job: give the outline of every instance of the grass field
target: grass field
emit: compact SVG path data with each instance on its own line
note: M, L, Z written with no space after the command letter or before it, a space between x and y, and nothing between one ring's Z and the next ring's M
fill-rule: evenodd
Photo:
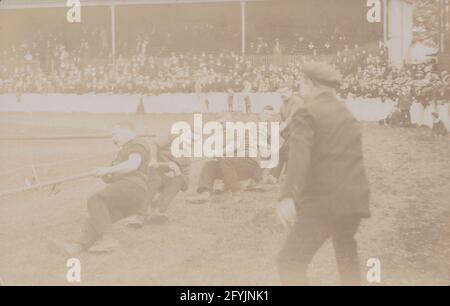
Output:
M82 285L101 284L240 285L279 285L275 264L275 257L286 235L274 212L278 189L275 185L272 191L261 193L244 193L242 203L234 203L225 196L218 196L213 203L203 206L192 206L184 203L185 194L180 194L169 209L171 221L162 227L146 227L140 230L130 230L120 222L113 226L122 245L116 253L103 256L84 254L80 256ZM370 258L380 258L382 284L450 284L450 138L432 139L430 130L382 127L375 124L365 124L364 129L364 152L372 192L371 207L373 217L364 222L358 234L362 270L366 271L365 263ZM87 179L60 186L58 194L49 196L47 190L35 191L0 198L0 277L5 284L31 285L66 284L66 259L50 253L45 249L48 238L67 239L74 238L87 214L85 199L104 184L98 180ZM35 169L41 180L70 176L110 162L113 147L109 140L41 141L0 141L0 190L23 186L24 180L32 174L31 165L38 165ZM139 132L160 134L168 130L174 120L190 120L190 115L94 115L81 114L0 114L0 137L58 136L71 135L108 134L112 123L127 118L135 122ZM336 284L337 278L334 255L329 241L320 251L310 267L311 281L318 284ZM194 191L201 163L195 163L191 176L190 195Z

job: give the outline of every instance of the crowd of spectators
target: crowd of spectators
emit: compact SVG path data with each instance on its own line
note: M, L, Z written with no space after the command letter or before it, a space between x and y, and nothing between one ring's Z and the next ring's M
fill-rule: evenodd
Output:
M388 59L386 47L380 44L379 48L373 52L369 52L359 48L355 48L352 53L341 52L336 56L335 63L340 69L344 76L344 80L339 92L343 98L350 96L368 98L381 98L382 102L388 100L398 102L402 100L408 101L408 105L414 102L419 102L425 107L430 104L443 103L450 101L450 74L446 71L439 71L434 60L425 63L404 65L402 68L393 67L388 65Z
M255 40L250 42L247 50L249 54L259 55L282 54L305 54L309 55L326 54L333 54L340 50L347 49L354 45L354 40L347 39L349 38L337 28L329 31L320 28L315 31L311 31L303 33L296 33L292 36L283 39L275 38L271 41L267 41L263 36L259 37Z
M54 30L45 31L39 30L32 36L25 36L21 41L12 43L8 41L0 46L0 63L4 64L7 62L29 62L36 61L45 68L52 62L59 62L69 57L74 58L89 58L98 57L103 58L107 57L110 52L110 44L107 32L104 27L96 27L92 28L82 28L78 37L66 37L63 30Z
M223 48L221 52L213 52L206 47L217 29L209 23L193 32L190 28L181 29L186 33L203 32L205 45L200 45L202 52L190 47L188 43L182 42L186 49L173 52L176 40L154 28L139 33L133 38L125 39L118 44L114 61L110 49L109 35L104 28L83 29L77 40L66 40L62 34L55 31L46 34L39 32L32 40L0 48L0 94L11 93L17 94L28 93L109 93L156 95L164 93L237 92L273 92L284 83L298 90L301 73L301 61L297 60L277 62L277 55L302 55L311 56L325 54L334 58L334 63L344 76L344 82L339 91L343 97L350 95L396 100L405 92L423 100L429 100L431 94L435 97L448 94L448 78L446 73L438 74L433 65L410 65L401 70L389 67L386 47L382 44L370 51L349 40L338 28L327 35L323 31L316 35L296 33L293 37L280 39L255 38L248 43L247 56L242 56L239 50ZM271 61L257 61L258 54L273 56ZM156 45L154 41L164 41Z
M163 93L187 93L240 91L252 91L265 92L276 91L281 84L289 84L294 87L298 85L298 81L300 77L300 64L295 62L285 65L255 64L250 60L235 52L229 52L216 55L203 53L199 54L173 53L165 58L160 58L136 54L130 57L119 56L113 65L110 61L102 61L85 63L69 58L59 61L58 66L45 72L40 66L24 65L14 67L12 71L8 70L6 66L0 67L0 93L74 93L78 94L93 93L122 93L156 95Z
M255 56L292 54L299 55L315 55L332 49L329 42L345 44L346 38L335 31L330 35L330 39L317 51L320 40L314 41L306 35L296 34L292 37L280 39L276 38L249 37L246 57L242 56L239 48L229 48L221 47L220 53L207 48L219 31L211 24L203 24L201 28L186 27L178 30L182 32L183 41L170 35L171 30L161 31L157 28L146 29L136 33L133 38L118 38L115 59L111 53L109 35L104 28L83 29L77 37L65 38L62 31L55 30L47 33L39 32L33 37L17 44L9 44L0 48L0 93L74 93L78 94L93 93L129 93L155 95L166 92L170 93L174 92L253 91L263 92L274 91L282 84L289 84L294 87L298 85L300 66L296 60L285 65L273 60L271 64L253 60ZM189 44L193 39L188 33L201 33L203 44ZM239 42L239 37L233 40ZM175 47L182 46L182 50Z

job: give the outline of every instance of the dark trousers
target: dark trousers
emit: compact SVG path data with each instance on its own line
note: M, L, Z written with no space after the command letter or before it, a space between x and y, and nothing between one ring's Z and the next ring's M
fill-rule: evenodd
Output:
M411 120L411 116L410 111L409 109L403 109L405 110L401 110L402 116L402 118L403 124L407 125L411 125L412 124Z
M84 226L82 236L78 241L88 247L91 245L101 236L112 232L112 224L120 220L136 213L141 207L146 195L146 190L131 181L125 180L120 180L108 185L90 197L87 202L89 217Z
M360 224L361 218L358 216L349 216L337 218L326 218L300 215L289 234L285 243L277 258L277 265L281 281L283 285L307 285L306 271L309 264L318 250L325 242L328 238L332 238L338 269L342 284L347 285L353 284L354 285L360 284L360 273L359 262L357 252L357 244L354 236Z
M239 182L250 178L259 181L261 177L261 169L256 161L250 158L220 158L222 159L208 161L203 165L199 179L198 187L197 191L200 193L207 191L213 193L214 185L214 181L218 179L223 180L226 189L233 191L237 191L241 189Z
M156 169L150 171L148 179L148 190L146 198L138 214L145 215L149 207L156 208L161 212L166 212L170 204L181 189L182 189L184 182L183 176L173 177L168 177L162 172Z
M433 124L432 133L434 135L441 136L439 135L446 136L448 133L447 129L446 127L442 121L440 121L438 122Z
M277 179L279 179L288 161L289 148L286 141L281 147L279 151L279 160L278 164L275 168L271 169L269 173L274 177Z

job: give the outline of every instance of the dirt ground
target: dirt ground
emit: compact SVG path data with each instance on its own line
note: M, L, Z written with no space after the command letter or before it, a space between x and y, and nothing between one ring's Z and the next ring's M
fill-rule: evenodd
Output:
M170 208L170 223L159 227L146 227L140 230L128 229L120 222L113 226L122 247L114 254L100 256L81 254L81 285L132 285L279 285L275 264L275 257L286 235L275 214L278 185L273 190L265 192L245 192L241 203L235 203L225 195L217 196L212 204L201 206L192 206L184 202L185 194L180 194ZM378 258L381 262L381 284L450 284L450 138L432 139L429 129L381 127L376 124L364 124L364 153L372 191L371 208L373 216L364 222L357 236L363 274L367 271L366 263L369 258ZM46 245L49 238L74 239L86 215L85 199L104 184L95 178L61 185L56 195L49 196L48 190L36 191L0 198L0 277L6 285L66 285L66 258L48 252ZM24 180L32 174L31 165L36 165L35 169L41 181L77 174L97 166L108 165L113 147L109 140L31 141L0 141L0 190L23 186ZM111 125L118 120L129 119L135 121L140 132L157 134L168 129L174 120L190 120L191 115L147 115L140 117L129 115L50 114L0 114L0 136L54 136L108 133ZM338 282L333 250L329 241L318 253L308 271L314 284L334 284ZM191 174L191 187L187 194L193 194L201 163L197 161Z

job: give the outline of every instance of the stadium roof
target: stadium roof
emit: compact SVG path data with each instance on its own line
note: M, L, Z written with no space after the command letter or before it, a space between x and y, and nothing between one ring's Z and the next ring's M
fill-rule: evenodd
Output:
M195 3L212 3L235 2L241 2L242 0L84 0L80 0L82 6L101 6L122 5L157 4L172 4ZM66 7L67 0L0 0L0 9L8 9L31 8L39 8L62 7ZM243 0L244 2L257 1L266 1L264 0Z

